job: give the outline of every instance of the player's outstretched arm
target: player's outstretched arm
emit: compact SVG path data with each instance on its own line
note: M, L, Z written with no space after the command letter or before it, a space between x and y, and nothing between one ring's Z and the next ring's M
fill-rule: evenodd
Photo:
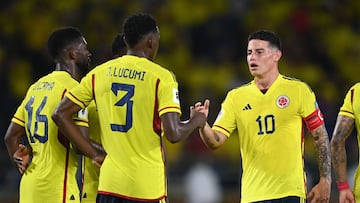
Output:
M174 112L169 112L162 115L161 118L164 130L164 133L167 139L172 143L176 143L181 141L188 137L194 130L205 125L206 119L206 117L204 113L199 112L195 112L191 113L191 116L189 120L185 121L181 121L180 118L179 114Z
M319 167L320 176L320 180L318 184L314 186L307 196L309 203L324 202L328 203L330 199L331 183L331 164L330 145L327 131L324 124L310 131L313 138Z
M57 125L58 125L59 129L76 147L78 149L85 155L89 157L93 160L96 165L100 165L105 157L105 155L100 152L94 147L93 147L89 138L83 135L79 127L75 123L72 116L82 109L82 108L70 100L66 96L60 103L54 112L52 118Z
M222 133L212 130L209 124L206 122L205 126L201 128L199 128L199 133L202 140L207 147L212 149L216 149L220 147L227 139L227 136ZM203 106L201 103L202 102L197 102L194 106L194 110L197 111L199 111L205 113L206 116L208 116L210 103L210 100L206 99L204 102Z
M332 162L336 178L337 184L339 191L339 203L351 202L355 202L354 195L349 186L347 179L347 158L345 146L345 142L354 128L354 119L350 117L339 115L336 122L331 141Z

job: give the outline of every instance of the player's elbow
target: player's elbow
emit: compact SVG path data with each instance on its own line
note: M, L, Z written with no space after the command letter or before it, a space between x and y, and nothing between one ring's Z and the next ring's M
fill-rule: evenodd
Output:
M181 136L179 135L175 132L167 132L169 133L165 133L166 137L170 143L174 144L180 142L181 140Z
M58 125L59 125L62 120L63 120L64 116L62 112L58 110L60 109L56 108L51 117L54 122Z

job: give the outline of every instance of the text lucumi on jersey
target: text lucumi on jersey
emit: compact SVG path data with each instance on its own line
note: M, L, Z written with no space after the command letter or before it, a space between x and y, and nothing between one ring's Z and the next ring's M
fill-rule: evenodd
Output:
M119 77L127 78L132 79L139 80L143 81L146 73L145 71L138 71L133 69L127 68L109 67L109 70L106 76Z

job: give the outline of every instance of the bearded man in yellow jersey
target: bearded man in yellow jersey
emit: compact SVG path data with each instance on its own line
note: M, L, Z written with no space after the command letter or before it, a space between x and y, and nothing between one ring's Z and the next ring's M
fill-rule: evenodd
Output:
M144 202L165 203L167 198L167 183L165 161L165 155L163 139L167 139L173 144L186 138L196 129L205 125L206 119L204 113L192 111L189 120L185 122L180 120L181 112L177 81L173 73L167 69L153 62L159 47L160 32L155 20L150 14L137 13L126 18L123 25L124 38L127 45L127 54L101 64L88 73L82 80L79 85L72 89L65 97L54 113L53 118L63 132L83 153L91 158L95 164L101 165L97 201L99 203L115 202L124 203L140 203ZM87 138L83 136L71 118L72 114L88 105L91 101L95 101L100 123L100 134L102 145L107 153L106 157L98 152L91 144Z
M69 89L77 85L80 80L88 71L91 54L87 48L87 43L84 37L77 28L70 27L66 27L55 30L50 36L48 40L48 50L55 63L56 67L53 72L41 78L36 82L30 86L23 101L17 110L9 126L5 136L5 143L10 157L16 162L20 172L22 175L20 184L19 203L37 203L42 202L65 203L69 202L80 203L80 194L76 179L77 161L78 157L76 152L66 137L59 132L58 128L51 118L56 107ZM87 127L87 121L82 119L81 112L74 117L70 117L77 123L77 128L80 129L79 126ZM26 148L19 148L20 140L25 134L29 146ZM30 163L27 162L29 154L28 147L32 150L32 158ZM20 149L21 153L17 153Z
M280 74L278 68L278 63L282 55L280 39L274 32L264 30L260 30L248 35L247 60L250 73L254 76L254 80L228 92L217 118L212 127L207 124L199 130L201 137L206 145L212 149L220 147L234 131L238 135L243 171L241 182L241 203L256 202L272 203L279 202L284 203L305 202L306 197L309 202L329 202L331 185L331 164L329 138L324 123L322 115L316 101L314 93L306 83ZM320 180L306 196L306 179L303 156L304 148L304 123L313 138L320 172ZM195 104L195 109L208 115L209 107L209 100L205 100L204 105L199 102Z
M360 110L359 94L360 92L360 83L355 83L348 91L346 95L342 106L339 111L333 134L331 142L332 161L334 170L335 171L337 187L339 191L339 203L348 203L360 202L360 180L359 167L357 167L354 179L354 186L351 190L348 180L347 171L347 158L345 144L347 139L355 127L357 132L358 148L359 144L360 120L359 122Z

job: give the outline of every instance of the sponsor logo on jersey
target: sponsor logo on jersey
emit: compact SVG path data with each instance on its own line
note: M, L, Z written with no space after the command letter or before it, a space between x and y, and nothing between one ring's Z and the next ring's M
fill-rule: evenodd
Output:
M242 110L251 110L253 108L249 105L251 104L246 104L248 105L244 106Z

